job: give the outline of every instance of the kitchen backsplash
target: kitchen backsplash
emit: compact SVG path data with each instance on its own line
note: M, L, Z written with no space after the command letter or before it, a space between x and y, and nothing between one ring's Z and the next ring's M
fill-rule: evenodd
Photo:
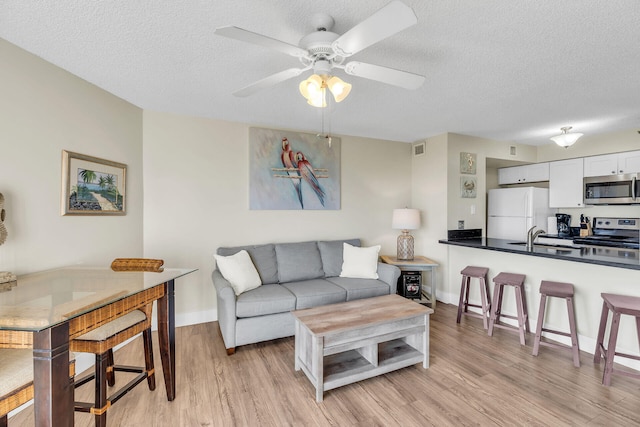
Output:
M579 226L581 213L591 219L595 217L623 217L640 218L640 205L604 205L602 206L591 206L580 208L562 208L557 210L558 213L565 213L571 215L571 226Z

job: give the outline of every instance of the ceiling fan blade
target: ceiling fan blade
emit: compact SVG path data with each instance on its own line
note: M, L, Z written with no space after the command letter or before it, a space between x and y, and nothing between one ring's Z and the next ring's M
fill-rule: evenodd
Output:
M214 33L223 36L249 43L269 48L296 57L304 57L308 55L307 51L294 45L256 33L233 26L226 26L215 29Z
M412 9L400 1L396 0L388 4L335 40L332 45L335 52L344 57L350 56L417 23L417 18Z
M233 95L240 97L245 97L253 94L259 91L275 85L291 78L298 76L298 75L310 68L292 68L277 73L255 82L233 93Z
M425 77L421 75L381 66L354 61L346 64L344 68L346 73L354 76L361 77L400 87L413 90L418 88L425 82Z

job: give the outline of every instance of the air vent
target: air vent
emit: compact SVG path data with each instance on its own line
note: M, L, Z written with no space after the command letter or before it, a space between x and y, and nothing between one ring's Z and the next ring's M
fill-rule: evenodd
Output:
M423 142L424 143L417 144L413 146L413 152L414 156L420 156L425 154L425 143Z

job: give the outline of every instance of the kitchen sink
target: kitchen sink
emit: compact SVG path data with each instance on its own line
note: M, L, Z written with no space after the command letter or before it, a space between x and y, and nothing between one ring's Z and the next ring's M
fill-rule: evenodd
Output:
M539 243L535 243L534 241L534 246L538 247L555 248L561 248L576 249L580 247L574 246L557 244ZM527 242L511 242L507 244L514 245L525 246Z

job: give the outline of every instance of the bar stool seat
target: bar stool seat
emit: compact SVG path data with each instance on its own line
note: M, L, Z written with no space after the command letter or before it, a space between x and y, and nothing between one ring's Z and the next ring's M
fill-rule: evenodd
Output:
M462 279L457 315L456 323L460 323L462 314L483 319L483 325L484 329L488 329L488 318L490 313L489 290L487 280L487 276L489 269L484 267L468 266L461 271ZM481 305L469 303L469 294L471 278L477 278L480 286ZM468 307L482 308L482 314L468 311Z
M488 333L489 337L493 335L494 328L500 328L519 332L521 345L526 345L526 333L530 332L529 321L525 293L524 287L525 275L513 273L500 272L497 276L493 278L494 286L494 290L493 301L491 307L491 314L489 322ZM506 315L501 313L501 309L504 287L507 286L513 286L515 291L516 301L517 316ZM518 327L500 323L502 317L518 320Z
M579 351L573 302L574 290L573 285L569 283L542 280L540 288L540 292L541 296L534 345L532 355L537 356L539 351L539 346L542 345L553 347L564 348L572 350L574 364L575 368L580 366ZM566 300L569 322L569 333L548 328L544 328L544 319L547 297L551 297L562 298ZM542 332L546 332L569 337L571 338L571 346L559 343L548 341L541 341Z
M613 373L640 379L640 374L617 369L614 369L614 356L624 357L635 360L640 360L640 356L621 353L615 351L620 320L622 314L634 316L635 318L638 337L640 343L640 297L613 294L605 293L601 293L603 304L595 352L594 353L594 363L599 364L602 357L606 358L602 384L608 387L611 383L611 377ZM608 344L606 348L604 346L604 337L608 318L609 310L613 314Z

